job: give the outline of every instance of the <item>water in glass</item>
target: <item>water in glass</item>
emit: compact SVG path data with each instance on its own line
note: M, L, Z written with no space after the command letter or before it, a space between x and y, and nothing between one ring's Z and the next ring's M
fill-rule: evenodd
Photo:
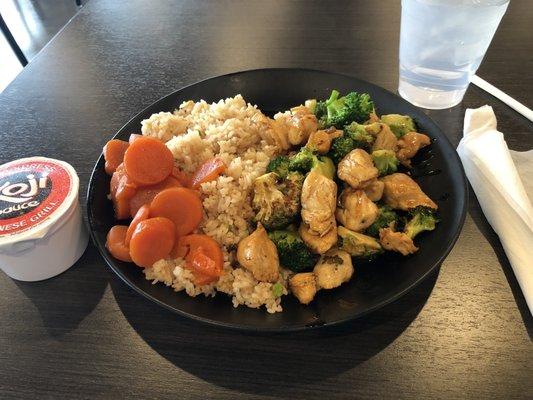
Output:
M436 109L452 107L461 101L471 78L479 66L498 26L509 4L509 0L402 0L402 14L400 42L400 78L399 89L400 95L412 103L421 107Z

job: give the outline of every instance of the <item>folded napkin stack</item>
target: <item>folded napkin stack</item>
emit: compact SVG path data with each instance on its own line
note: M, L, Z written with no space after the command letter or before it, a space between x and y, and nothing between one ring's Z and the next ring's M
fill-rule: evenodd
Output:
M515 152L509 150L502 133L498 131L495 114L490 106L484 106L477 109L467 109L464 124L464 136L457 149L463 164L465 172L475 192L486 218L498 235L522 290L531 313L533 314L533 207L530 200L533 196L533 150L526 152Z

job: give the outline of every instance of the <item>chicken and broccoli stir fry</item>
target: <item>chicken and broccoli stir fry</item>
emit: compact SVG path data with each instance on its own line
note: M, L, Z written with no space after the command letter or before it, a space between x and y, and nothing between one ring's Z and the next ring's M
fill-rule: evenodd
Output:
M252 272L259 281L276 282L281 267L293 271L288 283L291 291L302 304L309 304L319 290L334 289L354 277L354 266L361 260L370 260L388 251L406 256L417 252L416 237L425 231L434 230L437 223L437 206L409 175L411 160L421 148L430 145L430 137L418 131L412 118L405 115L392 114L379 116L369 95L351 92L343 96L335 89L325 101L308 100L302 105L267 119L267 139L283 148L285 153L272 159L267 167L266 173L255 180L252 202L257 229L238 244L237 259L242 267Z

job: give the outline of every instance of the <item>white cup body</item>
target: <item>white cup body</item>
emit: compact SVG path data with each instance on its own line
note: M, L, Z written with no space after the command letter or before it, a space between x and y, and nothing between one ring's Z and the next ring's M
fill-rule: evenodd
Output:
M53 277L69 269L82 255L88 245L88 232L84 223L79 202L75 201L70 212L65 215L65 220L57 221L58 227L52 227L51 232L42 238L15 244L10 251L0 254L0 267L7 275L14 279L24 281L38 281Z

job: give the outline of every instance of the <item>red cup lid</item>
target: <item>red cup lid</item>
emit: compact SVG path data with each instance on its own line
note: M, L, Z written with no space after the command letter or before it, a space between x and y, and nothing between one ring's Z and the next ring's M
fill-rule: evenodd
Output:
M69 164L62 161L41 157L34 157L16 160L0 166L0 245L39 238L43 237L55 223L59 221L77 199L79 187L79 180L75 171Z

